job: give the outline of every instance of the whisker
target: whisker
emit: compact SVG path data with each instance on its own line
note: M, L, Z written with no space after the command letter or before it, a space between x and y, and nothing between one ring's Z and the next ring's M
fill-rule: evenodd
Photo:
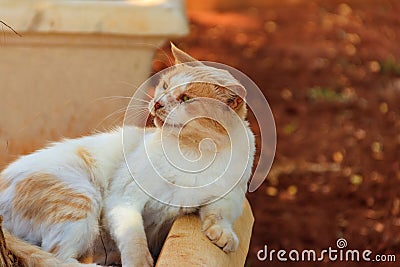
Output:
M139 112L148 112L148 108L146 107L147 108L142 107L142 108L133 107L129 107L127 108L125 113L129 113L127 112L131 113L134 112L132 113Z
M126 108L126 113L134 111L148 111L148 107L146 106L147 107L141 106L128 106L130 107Z
M137 93L142 93L143 94L151 99L155 98L149 94L149 93L143 90Z
M126 108L126 112L124 113L130 113L143 112L147 112L149 111L147 107L135 107L129 106L131 107Z
M142 102L138 101L137 102L131 101L133 102L129 103L130 104L126 106L129 107L148 107L148 106L150 102L140 101Z
M124 96L107 96L103 97L100 97L95 100L99 100L110 99L114 100L125 99L130 99L128 100L132 99L132 97Z
M136 101L140 101L148 104L151 102L143 99L135 98L132 97L132 99Z
M100 125L113 116L119 115L120 116L124 114L123 112L126 110L126 107L122 108L120 108L110 114L104 118L99 122L95 128L99 127ZM117 117L117 119L112 123L116 123L114 122L116 121L121 117Z
M119 114L111 123L111 125L116 125L118 121L123 122L123 114Z
M144 107L148 107L148 106L150 102L148 102L143 100L137 99L133 101L131 101L131 103L127 106L133 106L142 107L140 106ZM138 102L135 102L136 101Z
M120 96L107 96L103 97L99 97L92 100L91 101L89 104L91 105L96 104L98 104L99 101L109 100L114 101L121 100L125 101L126 100L130 100L131 98L132 97ZM110 103L112 102L108 102L106 103ZM123 105L126 106L126 104Z
M118 119L122 118L125 122L128 120L140 117L144 117L143 118L147 115L147 117L149 113L147 108L143 108L139 109L135 108L130 108L132 109L126 109L125 113L119 115Z
M143 112L139 112L137 113L130 113L132 114L125 115L125 119L131 119L136 118L141 116L145 117L144 116L148 114L149 113Z
M139 120L141 124L142 122L144 127L148 119L149 115L149 113L145 112L139 112L137 113L133 113L126 115L125 114L124 120L124 124L126 125L132 124L130 123L137 124L135 123Z
M129 85L127 86L132 87L136 89L139 87L137 86L125 81L119 81L116 83L119 83L125 85Z

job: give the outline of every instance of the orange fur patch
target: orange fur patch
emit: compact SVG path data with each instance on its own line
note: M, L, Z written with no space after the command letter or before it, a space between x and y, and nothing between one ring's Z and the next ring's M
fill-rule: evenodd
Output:
M193 83L188 85L186 90L184 93L188 95L188 96L192 98L201 97L212 98L220 101L228 105L238 114L240 118L245 119L247 112L246 105L244 105L244 101L239 97L235 95L228 89L215 85L204 83Z
M1 192L7 189L10 185L11 184L9 180L7 180L2 176L0 176L0 192Z
M54 246L48 251L53 254L57 254L60 250L60 247L57 245Z
M42 250L38 247L21 240L8 232L7 230L3 229L4 234L8 249L15 255L18 260L18 266L60 266L63 264L58 260L51 254Z
M76 150L77 155L81 158L87 167L90 168L94 167L96 161L87 149L83 147L78 147L77 152Z
M13 203L14 212L19 213L25 219L34 221L37 225L45 221L52 223L61 223L69 221L76 221L86 218L87 214L91 209L91 199L83 194L69 187L66 183L59 180L51 174L36 174L22 180L16 184L15 191L15 195Z
M215 90L215 85L211 85L206 83L193 83L188 86L185 93L186 94L191 98L202 97L215 99L225 103L227 102L227 96L222 94L217 94ZM208 129L213 129L217 131L218 133L223 134L227 134L226 130L217 122L211 119L205 118L199 118L195 120L204 127Z
M214 85L209 84L205 83L192 83L187 86L185 93L186 94L192 98L198 97L202 97L213 98L218 100L223 101L223 99L218 97L217 96L215 92Z
M82 256L79 258L78 259L79 262L85 264L89 264L94 263L94 259L93 255L86 255Z
M223 135L228 136L228 134L224 127L218 122L214 120L206 118L200 118L198 122L201 125L205 128L209 129L213 129L218 133Z

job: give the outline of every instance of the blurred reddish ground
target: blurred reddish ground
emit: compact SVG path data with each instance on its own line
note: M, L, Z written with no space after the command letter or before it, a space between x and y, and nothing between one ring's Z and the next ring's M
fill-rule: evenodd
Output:
M276 156L272 171L263 186L249 196L256 220L247 266L399 266L394 263L305 263L259 262L255 254L266 244L271 249L312 249L319 250L331 247L336 248L336 240L341 237L345 238L350 249L370 249L375 254L396 254L398 263L400 259L400 27L400 0L371 0L335 1L300 0L296 1L269 1L264 8L248 8L234 11L214 12L190 12L191 33L188 37L175 40L177 45L199 59L220 62L236 67L252 78L263 91L269 102L276 120L278 139ZM163 67L164 58L160 55L154 65L156 70Z

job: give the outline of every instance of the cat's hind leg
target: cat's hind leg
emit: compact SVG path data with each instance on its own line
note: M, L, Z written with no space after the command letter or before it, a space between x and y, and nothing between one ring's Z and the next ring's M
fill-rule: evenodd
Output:
M93 267L98 266L95 264L85 265L77 262L71 263L64 263L54 255L47 252L36 246L26 242L9 233L7 230L3 229L4 236L7 244L7 248L18 258L21 265L29 267L39 266L48 267Z
M38 173L30 175L23 179L21 179L13 185L13 189L14 194L12 202L12 215L6 222L10 227L12 233L26 240L34 238L42 249L53 254L63 262L76 262L79 257L88 251L92 247L95 240L99 234L99 222L101 207L101 193L88 181L82 179L83 174L76 172L64 172L62 177L52 174ZM81 177L79 182L73 181Z
M91 250L95 241L99 234L98 220L91 217L77 221L66 222L61 225L53 226L51 230L47 234L43 240L41 245L42 249L54 254L59 259L63 262L70 263L78 263L77 259L79 258Z

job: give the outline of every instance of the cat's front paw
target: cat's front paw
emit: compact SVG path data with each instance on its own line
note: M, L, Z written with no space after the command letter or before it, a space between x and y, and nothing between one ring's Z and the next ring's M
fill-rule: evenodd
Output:
M229 224L219 223L211 219L207 220L207 218L203 223L203 231L206 236L215 244L219 247L223 249L223 251L228 252L236 251L238 247L239 242L238 238L233 230Z

